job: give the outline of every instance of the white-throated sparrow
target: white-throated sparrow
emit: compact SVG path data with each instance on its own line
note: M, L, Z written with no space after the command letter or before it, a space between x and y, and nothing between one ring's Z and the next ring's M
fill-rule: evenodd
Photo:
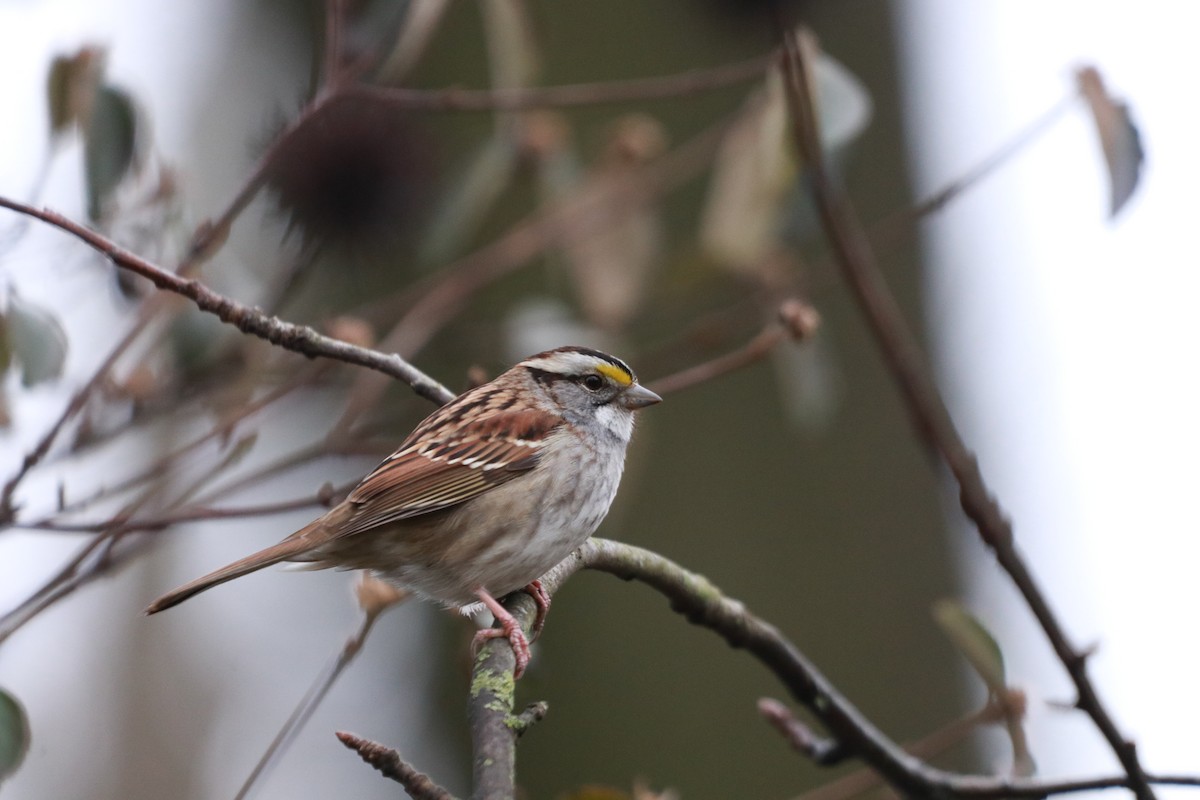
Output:
M612 356L583 347L563 347L529 357L490 382L467 391L428 416L393 453L364 478L342 503L284 540L166 594L150 605L147 614L159 612L211 587L281 561L308 562L319 568L366 569L391 582L449 607L464 607L481 600L501 624L504 631L484 630L479 637L507 635L516 653L518 677L529 660L528 643L518 624L494 598L525 588L539 604L539 629L549 600L536 580L580 545L598 528L616 494L634 424L633 412L662 399L639 384L628 366Z

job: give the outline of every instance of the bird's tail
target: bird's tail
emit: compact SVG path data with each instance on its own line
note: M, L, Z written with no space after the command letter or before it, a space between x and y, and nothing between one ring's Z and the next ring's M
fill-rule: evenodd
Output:
M186 584L158 598L145 609L147 615L154 614L174 606L196 595L213 587L279 562L295 559L313 549L320 534L325 527L323 518L317 520L278 543L257 552Z

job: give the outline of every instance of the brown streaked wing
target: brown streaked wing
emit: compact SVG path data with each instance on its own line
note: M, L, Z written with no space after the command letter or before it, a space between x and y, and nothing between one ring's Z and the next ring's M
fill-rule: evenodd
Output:
M339 533L349 535L393 522L449 508L464 502L535 467L545 439L562 420L543 411L528 411L495 414L453 431L452 435L443 437L439 433L452 433L449 426L424 431L424 435L406 442L407 446L371 472L346 499L356 510Z

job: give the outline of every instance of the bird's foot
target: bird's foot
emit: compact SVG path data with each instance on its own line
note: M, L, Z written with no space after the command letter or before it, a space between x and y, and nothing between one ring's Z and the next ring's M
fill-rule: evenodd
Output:
M551 597L541 584L540 580L534 580L522 590L531 596L537 606L537 611L531 630L532 640L536 640L542 632L551 602Z
M474 652L489 640L503 637L508 639L513 649L515 658L514 679L520 679L531 659L529 642L516 619L493 597L486 590L479 588L475 594L493 614L501 628L486 628L476 633L473 639L472 648ZM539 601L539 617L544 617L541 604Z

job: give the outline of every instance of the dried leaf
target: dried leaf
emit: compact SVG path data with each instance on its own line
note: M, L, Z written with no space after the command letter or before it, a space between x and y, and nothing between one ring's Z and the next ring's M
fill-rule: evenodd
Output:
M104 68L104 49L97 47L86 47L69 56L57 56L52 62L47 78L47 100L51 135L56 137L66 133L69 128L76 124L85 125L90 116L99 80Z
M89 123L85 135L85 168L89 217L94 220L100 219L112 194L138 160L138 127L137 112L131 97L123 91L109 86L102 86L97 92Z
M1110 95L1098 70L1090 65L1077 71L1078 88L1088 104L1099 138L1108 173L1110 186L1110 218L1115 217L1129 199L1137 187L1144 158L1139 132L1132 118L1128 106Z
M769 72L764 88L747 100L740 120L731 128L717 155L705 209L702 217L700 240L703 248L717 263L736 273L757 275L772 268L768 257L778 248L786 210L801 166L795 152L782 72L778 68ZM864 87L844 66L822 53L816 60L815 78L823 146L831 151L843 147L865 130L871 115L871 100Z
M991 692L999 696L1006 691L1006 680L1003 654L996 640L978 619L954 600L945 599L935 603L933 610L934 618L955 646L981 677Z
M366 614L376 616L392 606L405 601L412 593L376 577L364 570L355 586L356 598L359 606Z
M723 267L738 273L755 273L769 252L776 247L781 226L782 199L795 182L798 167L790 135L784 83L778 70L772 70L764 90L749 98L739 120L727 134L716 157L706 205L701 220L700 242L705 252Z
M609 330L619 330L636 312L646 294L646 286L661 256L664 234L658 204L622 202L613 191L624 179L666 149L666 132L656 119L639 114L623 117L614 126L602 161L586 178L580 192L595 192L604 200L595 203L591 222L596 232L570 240L564 250L584 313L592 323Z
M18 769L28 749L31 737L28 719L20 702L7 691L0 689L0 784Z
M63 370L68 344L65 332L55 316L49 311L26 300L14 291L10 291L6 328L8 345L13 359L20 364L22 372L22 385L29 387L58 378Z

